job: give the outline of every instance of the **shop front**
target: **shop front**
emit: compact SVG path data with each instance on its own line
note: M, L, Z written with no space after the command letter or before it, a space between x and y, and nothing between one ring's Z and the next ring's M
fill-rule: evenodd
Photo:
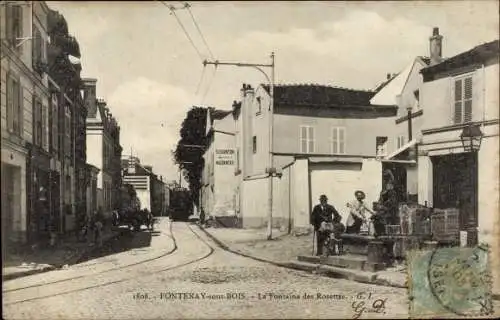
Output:
M478 188L477 181L478 175L477 154L474 152L442 155L431 157L433 168L433 207L439 209L457 208L459 213L458 222L459 230L467 232L467 245L471 246L477 244L478 213L477 209L478 199L477 192Z
M434 214L443 212L443 230L449 234L454 233L455 243L465 246L472 246L478 243L491 243L493 239L493 230L498 214L498 169L498 128L488 123L459 125L423 131L423 142L419 145L418 174L419 204L426 203L434 209Z
M49 231L52 211L50 195L51 188L50 181L50 155L37 147L31 146L28 159L28 164L29 172L27 181L28 191L28 214L29 236L29 240L34 243L43 242L49 238Z

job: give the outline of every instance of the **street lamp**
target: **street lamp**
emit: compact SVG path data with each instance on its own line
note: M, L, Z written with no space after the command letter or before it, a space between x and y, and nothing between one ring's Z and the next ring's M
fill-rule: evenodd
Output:
M477 167L474 162L476 155L480 148L483 135L478 124L470 124L464 128L460 136L461 141L465 151L471 153L471 163L470 167L471 173L470 180L472 184L472 213L469 213L468 218L468 224L469 224L467 232L468 239L468 245L475 245L477 242L477 229L476 225L477 203L477 198L476 194L477 190L476 173Z
M276 170L273 165L273 129L274 107L274 98L275 76L275 55L273 51L270 56L271 60L271 64L257 64L233 62L207 61L208 60L203 61L203 65L211 64L216 66L221 65L228 65L240 67L251 67L256 69L264 75L269 84L269 90L270 100L268 121L269 137L269 145L268 166L265 171L269 176L268 189L268 212L267 235L268 240L272 239L273 200L273 174ZM267 73L261 68L263 67L271 68L271 76L269 77Z
M461 141L466 152L476 152L480 149L481 143L483 136L483 134L480 129L480 125L476 124L472 124L464 128L460 136Z

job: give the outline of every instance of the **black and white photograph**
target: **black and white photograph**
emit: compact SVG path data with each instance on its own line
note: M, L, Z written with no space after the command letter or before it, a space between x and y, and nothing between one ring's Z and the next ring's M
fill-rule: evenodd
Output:
M500 91L499 0L452 0L438 1L0 1L2 319L337 319L500 318Z

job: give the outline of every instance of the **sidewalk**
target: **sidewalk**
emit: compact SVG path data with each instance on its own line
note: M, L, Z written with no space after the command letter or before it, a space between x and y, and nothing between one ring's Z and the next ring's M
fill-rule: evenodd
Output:
M76 264L84 255L97 248L91 241L78 241L74 234L67 237L60 239L58 243L53 247L49 247L32 250L22 250L9 254L3 262L2 269L2 280L4 281L39 273L45 272L62 268L66 265ZM108 226L103 231L103 244L119 234Z
M389 268L383 271L373 272L369 272L351 269L333 267L312 263L297 261L299 255L307 256L312 254L313 234L296 236L281 232L279 230L273 231L273 240L267 241L266 230L210 228L202 228L212 239L225 249L232 252L259 260L269 262L280 266L312 272L319 273L338 278L345 278L359 282L403 288L407 287L407 274L404 266Z

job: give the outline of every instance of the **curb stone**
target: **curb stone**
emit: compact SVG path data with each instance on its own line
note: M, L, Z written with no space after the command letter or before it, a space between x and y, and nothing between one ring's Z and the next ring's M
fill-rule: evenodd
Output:
M198 225L199 228L222 249L237 255L249 258L258 261L268 263L273 265L290 269L305 271L320 274L334 278L342 278L357 282L399 288L408 288L408 286L393 282L386 279L378 278L377 273L366 272L362 272L339 268L325 265L294 261L292 262L277 262L257 257L232 249L227 245L206 230L202 226Z
M67 264L75 264L71 263L79 260L85 255L90 253L98 247L87 247L81 252L76 254L67 259L66 262L60 265L48 265L43 267L39 269L31 269L23 271L15 272L5 275L2 274L2 281L6 281L37 274L58 270L63 268ZM117 237L119 234L115 232L111 236L103 242L103 244Z

